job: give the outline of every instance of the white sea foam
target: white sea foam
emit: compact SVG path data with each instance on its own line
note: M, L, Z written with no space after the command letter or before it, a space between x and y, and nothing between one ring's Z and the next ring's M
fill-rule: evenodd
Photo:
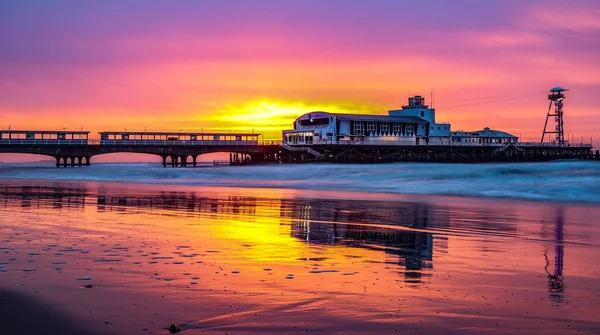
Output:
M93 180L158 184L219 186L350 191L407 194L454 195L465 196L584 202L600 203L600 162L586 161L559 161L546 163L451 164L433 164L405 163L370 165L312 164L294 164L247 166L231 166L192 168L164 168L158 164L98 164L82 168L57 168L46 165L22 165L8 164L0 165L0 179Z

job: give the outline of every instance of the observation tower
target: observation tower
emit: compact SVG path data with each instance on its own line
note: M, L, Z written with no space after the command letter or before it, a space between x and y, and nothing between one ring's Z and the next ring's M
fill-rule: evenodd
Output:
M566 144L564 136L563 108L563 102L565 98L564 92L569 90L561 87L555 87L550 90L550 94L548 96L550 103L545 124L544 129L540 143L543 144L545 135L548 134L556 134L554 139L551 142L560 146L564 146ZM551 117L554 117L555 127L548 127L548 122ZM554 102L554 112L551 112L552 106Z

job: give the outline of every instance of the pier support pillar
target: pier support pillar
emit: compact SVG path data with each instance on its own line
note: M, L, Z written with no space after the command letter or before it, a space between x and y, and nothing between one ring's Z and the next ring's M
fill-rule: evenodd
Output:
M62 157L63 161L63 167L67 167L67 157L65 156Z
M167 163L166 161L167 157L168 156L161 156L162 160L162 163L163 167L166 167Z
M177 163L178 157L174 155L171 155L171 163L172 167L176 167L177 165Z
M192 163L195 168L197 165L197 156L193 155L192 158Z
M59 168L60 166L60 161L61 157L59 156L57 156L55 157L56 161L56 167Z
M91 164L90 162L91 156L86 156L85 159L85 164L86 166L90 166Z

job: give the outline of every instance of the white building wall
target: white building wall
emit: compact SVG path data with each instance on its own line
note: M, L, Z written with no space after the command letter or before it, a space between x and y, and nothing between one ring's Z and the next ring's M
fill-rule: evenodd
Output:
M411 109L391 110L387 112L391 116L411 116L421 118L427 121L431 124L435 123L435 109L425 108L409 108Z
M451 124L430 124L430 129L429 136L434 137L440 136L438 137L444 136L449 137L451 132L450 125Z
M340 122L340 127L339 134L350 134L351 132L350 125L350 121L348 120L343 120L341 121Z
M304 131L302 132L312 133L312 143L315 144L331 143L335 143L337 134L336 133L336 118L328 113L324 112L313 112L302 116L296 120L295 127L296 125L296 131ZM309 115L311 115L311 118L317 119L325 118L329 119L328 124L312 124L302 125L302 120L310 120ZM329 136L326 134L331 134Z

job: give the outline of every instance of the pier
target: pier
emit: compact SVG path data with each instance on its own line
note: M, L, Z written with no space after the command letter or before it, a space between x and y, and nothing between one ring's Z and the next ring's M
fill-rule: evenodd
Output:
M548 143L452 143L444 144L423 142L413 143L382 141L339 141L335 143L304 143L281 141L269 141L259 140L260 134L248 133L183 133L161 132L100 132L100 140L89 139L89 131L31 131L0 130L0 153L18 153L43 155L55 158L57 167L89 166L92 157L104 154L117 153L137 153L161 156L163 166L180 167L197 166L197 157L204 154L220 152L229 153L230 161L215 161L213 165L238 165L268 163L302 163L315 162L338 163L379 163L402 162L462 163L503 162L538 162L565 159L600 160L600 150L593 151L591 144L559 145Z
M600 161L600 150L592 151L592 145L586 144L567 146L559 146L536 143L512 143L500 145L489 144L475 145L460 144L448 145L425 144L415 145L406 145L390 143L367 144L363 143L355 144L322 144L305 146L282 143L282 148L287 149L281 154L283 161L293 163L314 162L349 163L380 163L403 162L454 163L516 162L539 162L566 159L595 160Z
M250 133L192 133L170 132L99 132L100 140L89 139L89 131L28 131L0 130L0 153L18 153L43 155L55 158L57 167L89 166L92 157L104 154L117 153L131 153L156 155L162 157L162 165L176 167L197 166L197 157L204 154L218 152L233 153L231 163L251 162L255 163L266 162L271 162L279 160L280 142L259 140L260 134Z

